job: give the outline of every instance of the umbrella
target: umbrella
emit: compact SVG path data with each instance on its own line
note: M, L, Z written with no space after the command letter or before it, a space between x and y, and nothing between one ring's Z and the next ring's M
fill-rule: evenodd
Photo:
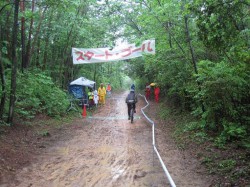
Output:
M151 83L150 86L155 86L157 84L155 83Z

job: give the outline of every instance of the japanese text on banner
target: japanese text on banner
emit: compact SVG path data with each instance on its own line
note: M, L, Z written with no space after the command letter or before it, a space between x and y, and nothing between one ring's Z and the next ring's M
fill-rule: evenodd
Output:
M141 43L141 45L137 47L133 44L129 44L125 47L118 49L110 50L107 48L98 48L94 49L94 48L89 49L79 48L72 48L73 64L95 63L104 62L116 61L130 59L142 56L144 53L147 54L155 54L155 40L147 40Z

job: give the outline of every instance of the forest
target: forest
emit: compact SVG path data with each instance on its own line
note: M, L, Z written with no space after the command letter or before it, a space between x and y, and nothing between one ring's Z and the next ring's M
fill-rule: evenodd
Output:
M0 129L6 126L14 126L19 119L28 120L35 118L37 114L41 113L58 118L65 116L69 103L67 95L68 84L73 80L81 76L95 81L98 85L102 82L111 83L114 89L128 89L131 78L143 93L147 82L157 82L161 89L161 109L160 116L163 120L172 115L184 115L189 116L187 121L184 121L179 130L184 133L191 131L205 140L211 140L215 146L222 150L233 144L233 149L241 149L249 160L250 137L250 0L101 0L0 0L0 75L1 84L0 95ZM71 52L73 47L82 48L113 48L122 43L134 43L138 46L142 41L155 38L156 54L123 61L78 65L73 65ZM247 178L250 173L250 164L246 162L244 167L246 169L236 176L240 175ZM229 166L236 167L235 162L228 162Z

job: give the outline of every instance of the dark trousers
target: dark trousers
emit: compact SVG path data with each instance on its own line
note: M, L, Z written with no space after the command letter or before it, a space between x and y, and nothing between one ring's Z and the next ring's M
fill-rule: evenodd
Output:
M128 110L128 116L130 116L130 112L133 106L134 111L136 107L135 103L131 103L133 104L127 104Z
M94 103L93 99L89 99L89 107L91 107L95 104Z

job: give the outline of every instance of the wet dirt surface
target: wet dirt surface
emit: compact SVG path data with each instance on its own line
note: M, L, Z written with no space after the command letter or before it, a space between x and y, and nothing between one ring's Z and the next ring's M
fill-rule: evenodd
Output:
M139 109L146 105L141 97L137 106L137 112L135 115L135 120L132 125L127 118L127 108L125 102L126 92L119 96L115 95L107 99L105 105L100 107L94 112L93 116L87 116L87 118L79 119L73 123L77 127L81 126L72 137L67 140L57 142L54 146L47 148L42 154L38 156L37 161L18 171L14 179L10 181L0 184L1 187L29 187L31 186L40 187L113 187L148 186L153 187L170 186L168 180L152 147L152 135L151 126L143 116ZM202 170L197 169L195 161L183 159L181 152L176 148L173 141L171 141L171 137L166 137L161 131L156 129L156 138L160 153L176 185L183 187L204 187L209 186L210 182L207 178L199 174Z

